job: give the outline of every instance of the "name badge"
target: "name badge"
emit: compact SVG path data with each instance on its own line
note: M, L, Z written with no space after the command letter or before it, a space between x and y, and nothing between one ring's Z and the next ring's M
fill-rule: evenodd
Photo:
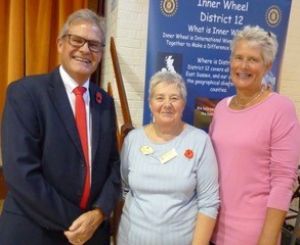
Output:
M152 147L144 145L144 146L141 147L140 150L144 155L148 155L153 153L154 151Z
M165 153L159 157L159 159L162 165L163 164L164 164L174 158L178 156L178 155L175 149L173 147L173 149Z

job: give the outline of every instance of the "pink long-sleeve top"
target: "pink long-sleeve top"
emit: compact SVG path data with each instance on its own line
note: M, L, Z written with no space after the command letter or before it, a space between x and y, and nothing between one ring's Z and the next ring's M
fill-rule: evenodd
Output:
M296 177L300 151L300 129L294 106L290 100L276 93L271 93L267 99L260 103L242 110L234 110L228 107L230 97L219 102L215 110L213 120L210 129L210 133L216 153L219 166L219 173L221 206L216 229L214 235L214 242L218 245L256 245L261 231L266 213L267 207L283 210L288 210Z

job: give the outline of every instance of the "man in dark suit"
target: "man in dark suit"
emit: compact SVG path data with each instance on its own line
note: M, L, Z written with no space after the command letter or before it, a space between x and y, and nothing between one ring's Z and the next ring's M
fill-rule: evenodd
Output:
M109 228L108 219L119 195L120 187L119 164L119 157L116 145L115 132L115 117L112 98L97 86L89 81L90 76L96 69L101 59L104 45L104 33L98 16L92 11L85 9L73 13L68 19L61 31L57 41L57 45L61 60L61 65L50 74L27 77L18 81L11 83L8 89L2 124L2 150L4 174L9 190L0 219L0 245L53 245L74 244L103 245L109 244ZM82 91L78 98L77 90Z

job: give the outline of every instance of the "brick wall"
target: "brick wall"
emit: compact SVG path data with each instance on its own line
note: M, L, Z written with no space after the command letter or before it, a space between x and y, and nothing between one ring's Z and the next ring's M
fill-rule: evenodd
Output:
M106 12L107 20L107 45L109 48L109 40L110 36L114 37L116 45L125 88L132 118L135 127L140 127L142 124L143 111L145 70L146 54L147 25L148 11L148 1L142 0L128 0L124 1L108 1ZM103 79L104 89L106 86L107 82L111 82L113 86L113 90L117 108L117 113L119 121L119 125L123 124L121 113L119 106L118 93L115 80L110 53L107 47L103 62Z
M300 120L300 54L300 1L295 0L292 1L292 5L290 17L287 37L285 50L283 58L283 62L281 70L280 84L279 89L281 94L283 94L287 96L294 101L297 111L298 117Z

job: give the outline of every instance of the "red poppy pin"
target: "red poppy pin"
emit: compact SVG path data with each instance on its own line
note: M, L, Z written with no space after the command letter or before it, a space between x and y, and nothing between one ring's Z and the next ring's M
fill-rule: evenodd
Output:
M192 150L191 149L187 149L184 154L185 157L189 159L193 158L194 154Z
M102 102L102 94L100 92L96 92L95 99L98 104L101 104Z

